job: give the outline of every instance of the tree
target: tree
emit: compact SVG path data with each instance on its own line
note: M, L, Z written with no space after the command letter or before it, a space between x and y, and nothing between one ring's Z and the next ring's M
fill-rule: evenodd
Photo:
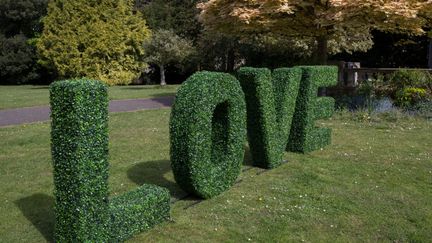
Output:
M19 84L34 81L39 78L42 71L37 64L37 58L35 48L33 44L32 39L40 34L42 26L40 22L40 18L45 15L46 11L47 0L0 0L0 84Z
M270 33L279 35L283 38L299 38L316 43L316 54L318 63L325 64L327 60L329 51L335 53L342 51L348 52L368 49L372 46L371 33L373 29L392 32L418 34L423 34L424 19L418 16L419 11L425 6L425 2L406 0L395 1L387 0L380 1L368 0L361 1L351 0L344 1L336 0L317 1L307 0L264 0L260 1L248 0L212 0L199 4L201 11L200 18L208 31L218 31L232 35L246 38L252 34L257 33L265 34Z
M35 53L34 47L27 44L28 39L24 34L19 34L9 38L7 38L2 34L0 34L0 75L2 84L22 84L34 80L38 77L38 73L36 69L37 68L35 64L37 60Z
M183 62L186 58L192 54L194 50L191 41L183 38L177 35L171 30L161 30L163 29L154 31L152 38L148 41L144 43L144 48L148 54L145 59L150 63L156 64L160 70L160 85L166 85L165 74L165 66L170 63L175 62Z
M194 46L198 46L201 41L202 25L198 20L199 9L196 8L196 4L203 0L136 0L135 8L141 12L146 20L148 25L151 30L155 30L162 29L171 30L180 37L190 40ZM202 58L206 52L196 52L195 55L191 56L184 63L173 65L167 65L165 68L165 73L167 77L172 77L176 82L180 82L200 68L203 61ZM153 81L159 82L159 78L156 75L152 78L157 78ZM195 49L199 50L198 47Z
M101 80L111 85L118 84L127 84L140 75L146 64L143 59L144 54L143 43L150 35L145 22L139 13L133 13L133 2L129 0L108 0L102 1L90 0L76 0L72 1L62 0L52 0L48 6L48 14L44 21L44 31L36 46L41 56L40 62L45 65L54 67L61 78L87 77Z
M191 40L196 43L202 30L202 26L198 20L197 16L199 13L199 9L195 8L197 3L201 2L201 0L136 0L136 8L142 12L148 24L149 28L153 30L160 29L170 29L174 31L174 33L180 36Z
M429 29L428 38L429 36L428 53L428 68L432 69L432 1L430 0L428 2L429 4L424 5L424 6L421 11L420 15L424 18L426 19L427 27Z

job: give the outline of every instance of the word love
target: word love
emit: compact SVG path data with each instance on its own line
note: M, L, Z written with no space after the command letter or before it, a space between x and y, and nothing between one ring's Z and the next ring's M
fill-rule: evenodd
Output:
M231 187L240 173L244 154L244 147L247 136L254 165L264 168L274 168L281 164L284 151L307 152L324 147L330 143L331 129L315 127L315 119L331 117L334 109L334 100L329 97L317 97L319 88L335 85L337 81L337 67L316 66L314 67L300 67L276 69L272 73L269 69L243 68L238 71L237 78L225 73L199 72L190 77L179 89L172 110L170 125L171 151L171 161L175 179L182 189L203 198L211 198Z
M331 117L335 100L325 97L317 98L318 88L336 84L337 76L337 67L300 67L276 69L272 73L269 69L241 68L236 78L228 74L211 72L199 72L190 77L179 89L171 114L170 124L171 162L176 182L186 191L204 198L210 198L228 189L233 184L240 173L247 137L254 165L265 168L274 168L280 165L284 151L306 152L315 150L329 144L331 131L325 128L317 128L314 124L316 119ZM56 242L116 242L123 241L135 234L166 220L170 217L170 196L168 190L154 185L143 185L137 189L109 199L108 178L109 174L108 149L108 102L107 87L99 81L85 80L67 80L53 83L50 88L50 94L52 125L51 139L54 170L55 222L54 237Z

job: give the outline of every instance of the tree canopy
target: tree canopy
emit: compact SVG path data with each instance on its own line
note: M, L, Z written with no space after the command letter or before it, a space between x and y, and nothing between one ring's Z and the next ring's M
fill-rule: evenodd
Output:
M140 75L146 64L143 60L144 50L142 43L151 36L145 22L139 13L133 13L133 2L129 0L106 0L102 1L90 0L76 0L72 1L62 0L52 0L48 6L48 14L44 20L44 31L37 44L38 49L41 56L41 62L45 65L54 67L58 74L62 78L86 77L101 80L109 84L127 84Z
M419 12L427 6L426 1L417 1L405 0L397 1L385 0L381 1L367 0L358 1L354 0L341 1L337 0L316 1L290 0L264 0L260 1L248 0L210 0L199 5L202 11L200 17L207 30L221 32L246 38L254 33L264 34L268 33L277 34L283 37L309 39L317 43L317 54L321 63L326 62L328 52L367 50L372 46L371 33L372 29L401 33L424 34L422 27L425 23L424 19L419 17ZM331 43L332 48L328 48Z
M41 17L45 15L46 12L47 0L0 0L0 84L12 84L10 83L20 84L34 81L40 77L41 70L37 63L37 56L32 38L37 37L40 33L42 26L40 22Z
M155 30L160 29L173 30L175 34L193 41L196 42L201 32L202 27L198 20L197 16L200 10L196 8L197 3L201 2L201 0L151 0L153 1L145 0L136 0L136 8L142 12L147 22L150 29Z

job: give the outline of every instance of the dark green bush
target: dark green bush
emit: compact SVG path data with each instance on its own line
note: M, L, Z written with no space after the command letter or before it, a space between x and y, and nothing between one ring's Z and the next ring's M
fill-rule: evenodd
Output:
M109 204L108 195L108 101L107 88L102 82L87 80L67 80L53 83L50 88L50 93L52 117L52 153L54 169L55 203L55 233L54 237L56 242L103 242L123 240L135 233L144 230L165 219L169 216L169 194L167 190L153 186L145 186L115 198Z
M176 182L186 191L203 198L210 198L219 194L232 186L239 174L242 165L246 132L246 108L243 92L237 80L229 74L210 72L198 72L190 77L179 89L172 110L170 122L171 163Z
M281 164L283 153L287 144L298 92L301 76L301 69L295 68L284 68L274 70L273 75L269 69L261 68L247 68L241 68L238 72L238 78L245 94L247 109L247 121L248 139L254 165L264 168L275 168Z
M123 241L135 234L152 227L157 224L169 219L170 205L170 195L167 189L152 185L143 185L137 189L113 198L110 203L111 222L110 229L111 240L116 242Z
M432 99L432 75L426 71L402 69L388 75L380 75L375 79L362 82L357 92L372 103L378 98L388 97L392 99L395 105L411 110L415 108L417 104L427 102Z
M420 102L424 102L432 98L432 76L428 71L410 70L402 69L395 72L388 77L388 84L391 88L388 96L394 99L396 105L408 108L413 107Z
M327 128L319 128L315 126L315 121L319 119L331 117L334 109L334 99L329 97L323 97L317 98L318 90L321 87L329 87L337 84L337 67L327 66L302 66L302 79L296 104L296 107L287 150L295 152L308 152L319 149L331 143L331 130Z
M389 83L394 90L394 92L398 92L397 91L407 87L411 87L428 89L430 92L432 89L432 76L429 72L425 71L415 70L401 69L389 75L388 80Z
M86 241L99 242L106 241L107 235L104 224L109 221L108 192L108 99L106 86L97 81L83 80L70 80L52 83L50 91L52 126L51 137L53 163L54 167L55 203L55 242L81 242Z

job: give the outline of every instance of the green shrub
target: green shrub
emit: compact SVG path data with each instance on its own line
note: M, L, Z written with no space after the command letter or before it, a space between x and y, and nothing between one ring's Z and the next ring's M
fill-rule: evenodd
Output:
M426 89L423 88L407 87L400 90L396 93L396 104L402 107L410 107L420 102L421 101L425 101L428 97L429 96Z
M261 68L252 68L246 67L239 70L237 75L245 95L247 107L247 121L248 139L254 165L264 168L274 168L281 164L283 153L287 144L293 115L295 110L295 104L297 97L301 76L301 69L295 68L290 68L276 69L272 74L269 69Z
M329 97L317 97L319 87L325 87L332 86L337 84L337 67L329 66L302 66L302 77L292 125L287 150L295 152L310 152L322 148L331 143L331 129L325 128L319 128L315 126L315 121L318 119L328 118L332 116L334 109L334 99Z
M402 69L396 72L395 72L389 76L388 80L388 84L391 88L391 92L389 92L389 96L394 100L396 105L407 108L413 107L420 102L424 102L432 98L432 76L429 72L425 71L411 70Z
M52 153L54 169L55 201L55 242L76 242L90 241L97 242L106 241L107 235L105 224L109 220L107 200L108 196L108 99L106 86L96 81L80 80L72 80L52 83L50 91L52 126Z
M232 186L239 174L242 165L246 132L246 108L243 92L237 80L229 74L210 72L198 72L190 77L179 89L172 110L170 122L171 163L176 182L186 191L203 198L210 198L219 194Z
M170 197L169 192L167 189L152 185L143 185L137 189L113 198L110 203L111 220L110 229L111 240L116 242L123 241L135 234L152 227L157 224L169 219L170 205Z
M428 89L430 92L432 89L432 76L428 71L413 70L401 69L389 75L388 79L389 83L393 89L393 92L396 92L404 88L408 87L412 87Z
M161 221L169 216L169 194L167 190L153 186L146 186L134 191L115 198L109 204L108 195L108 101L107 88L102 82L87 80L67 80L53 83L50 88L52 126L51 137L53 163L54 167L55 205L55 230L54 237L56 242L102 242L122 240Z

